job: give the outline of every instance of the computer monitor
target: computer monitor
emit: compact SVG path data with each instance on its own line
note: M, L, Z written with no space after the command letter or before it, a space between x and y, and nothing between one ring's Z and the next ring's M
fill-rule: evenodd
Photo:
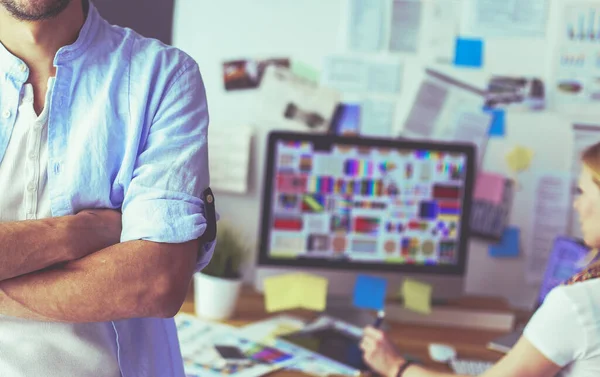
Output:
M335 136L328 134L271 132L268 141L258 258L255 287L262 292L264 277L292 271L301 271L324 276L329 279L329 295L352 297L356 275L361 273L383 277L388 280L388 294L395 294L405 277L412 277L434 285L433 298L457 297L462 293L469 234L469 219L475 167L475 146L464 144Z

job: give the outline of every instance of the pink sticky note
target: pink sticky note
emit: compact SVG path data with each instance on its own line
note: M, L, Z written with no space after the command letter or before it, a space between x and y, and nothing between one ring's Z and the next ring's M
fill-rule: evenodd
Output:
M497 174L480 172L477 177L475 187L474 199L490 202L496 205L501 205L504 192L505 180L504 176Z

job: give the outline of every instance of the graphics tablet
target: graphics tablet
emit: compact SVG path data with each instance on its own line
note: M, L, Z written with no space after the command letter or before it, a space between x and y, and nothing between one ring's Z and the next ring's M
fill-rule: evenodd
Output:
M362 371L367 371L371 369L363 362L363 353L359 346L362 335L362 330L358 330L352 326L340 323L339 321L323 321L324 324L293 333L281 336L281 339L323 356L327 358L355 369Z

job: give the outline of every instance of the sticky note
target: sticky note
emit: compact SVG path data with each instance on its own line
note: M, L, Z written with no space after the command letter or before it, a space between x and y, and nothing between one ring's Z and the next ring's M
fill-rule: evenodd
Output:
M431 306L432 286L412 279L405 279L405 280L402 286L402 294L404 298L404 305L407 309L424 314L431 314Z
M387 285L386 279L365 275L358 275L355 283L353 301L354 306L360 308L367 309L380 310L384 308Z
M503 199L505 184L505 177L501 175L492 173L480 172L477 177L475 185L474 199L492 203L496 205L500 205Z
M492 121L488 133L489 137L499 137L505 135L505 109L484 109L484 111L490 113L492 116Z
M310 310L321 311L325 310L326 304L328 282L325 278L303 273L295 273L273 276L264 279L264 286L265 308L268 313L301 308Z
M519 228L513 227L507 227L504 231L502 238L499 244L493 244L489 246L489 252L490 256L499 258L510 257L517 257L519 254L519 246L520 232Z
M297 277L293 274L288 274L284 275L281 275L265 278L264 283L265 306L267 312L273 312L293 309L297 308L298 302L298 298L293 294L289 293L295 291L294 285L295 286Z
M531 149L523 146L516 146L507 154L506 159L507 163L510 169L515 172L520 172L525 170L529 168L531 161L533 157L534 153Z
M455 58L454 63L456 66L475 67L482 67L483 63L483 56L484 44L483 40L479 39L472 39L462 38L458 37L456 41Z
M297 286L299 302L301 308L316 311L324 311L326 304L328 280L324 278L307 274L303 274L302 278L297 281L298 286Z
M319 78L320 74L317 69L305 63L299 61L293 60L291 66L291 72L297 76L313 82L318 83L320 79Z

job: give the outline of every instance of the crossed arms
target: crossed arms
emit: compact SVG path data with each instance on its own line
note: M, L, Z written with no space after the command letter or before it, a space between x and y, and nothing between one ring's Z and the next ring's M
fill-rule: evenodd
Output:
M175 315L183 303L196 262L199 246L199 240L178 244L158 243L140 240L119 243L121 231L121 212L110 210L86 210L74 215L37 220L0 223L0 314L33 320L59 322L96 322L145 317L171 317Z

